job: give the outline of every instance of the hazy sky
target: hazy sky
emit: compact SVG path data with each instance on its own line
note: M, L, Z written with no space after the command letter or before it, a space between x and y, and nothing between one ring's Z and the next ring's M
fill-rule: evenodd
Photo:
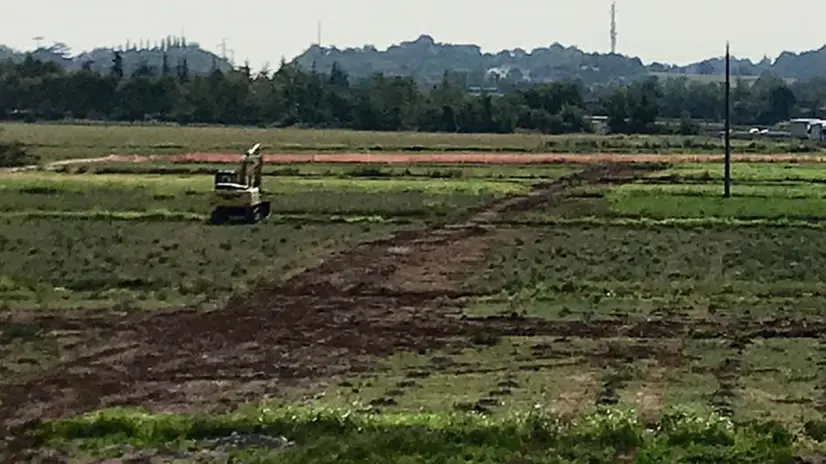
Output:
M33 36L46 36L45 42L64 41L75 53L96 46L122 44L128 39L156 39L183 31L188 39L216 52L224 36L238 63L247 58L256 69L268 61L275 67L282 56L289 60L317 39L317 21L322 21L322 44L342 47L372 44L381 49L398 41L411 40L424 33L433 36L436 41L479 44L485 52L518 47L528 50L555 42L578 46L587 51L608 51L610 0L283 0L244 0L221 2L214 0L146 0L124 3L101 0L77 0L66 2L54 0L6 1L15 3L0 14L0 43L20 49L34 48ZM822 47L826 38L820 36L826 14L826 2L801 3L795 15L789 3L745 0L617 0L619 41L618 52L641 57L645 62L658 61L684 63L723 54L726 39L731 41L734 55L759 59L765 54L773 58L783 50L799 51Z

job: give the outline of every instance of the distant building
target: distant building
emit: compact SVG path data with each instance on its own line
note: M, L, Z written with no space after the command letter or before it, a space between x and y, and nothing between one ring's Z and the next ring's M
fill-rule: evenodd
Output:
M480 95L485 94L493 96L500 96L504 94L496 87L492 86L483 87L479 86L468 86L467 89L468 93L472 95Z
M595 133L600 134L604 134L608 133L609 129L608 122L608 117L603 115L593 115L589 116L586 116L586 118L592 125Z
M809 131L808 138L811 140L823 141L824 137L824 124L826 124L826 121L818 121L812 122L809 126Z

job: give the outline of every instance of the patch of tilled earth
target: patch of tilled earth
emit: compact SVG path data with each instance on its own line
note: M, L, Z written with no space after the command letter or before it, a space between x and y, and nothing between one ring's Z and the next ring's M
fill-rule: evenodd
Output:
M39 418L62 416L108 406L134 404L166 410L197 408L278 394L279 388L294 382L365 368L372 359L401 350L425 351L443 347L448 339L482 330L506 334L550 332L577 328L560 326L556 329L537 321L463 320L447 315L440 301L455 297L464 276L499 237L486 223L504 211L533 208L569 187L586 182L629 181L659 166L618 166L594 166L576 174L542 186L529 196L508 198L471 213L465 223L438 229L402 233L390 239L362 245L340 254L282 284L263 285L250 294L233 298L223 310L207 313L179 311L147 315L96 314L91 316L44 315L37 318L48 330L96 330L100 339L88 341L65 357L60 367L29 381L5 387L0 392L0 417L9 437L20 431L15 427ZM599 331L584 324L581 332Z

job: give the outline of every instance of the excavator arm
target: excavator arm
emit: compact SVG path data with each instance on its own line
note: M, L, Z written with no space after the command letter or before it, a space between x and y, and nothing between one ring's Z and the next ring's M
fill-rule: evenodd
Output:
M242 166L239 175L239 177L244 184L253 187L260 187L261 184L262 168L263 161L260 152L261 144L257 142L254 146L245 152L245 156L242 162Z
M262 183L263 169L263 156L259 154L255 156L254 160L252 176L252 187L260 188Z

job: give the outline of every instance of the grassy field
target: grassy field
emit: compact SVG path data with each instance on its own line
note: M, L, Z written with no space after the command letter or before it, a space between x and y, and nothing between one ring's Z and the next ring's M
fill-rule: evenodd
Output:
M720 166L700 163L670 166L608 181L580 166L387 166L311 164L267 167L265 186L273 201L274 216L260 225L215 227L204 224L213 165L119 164L69 166L54 172L1 173L0 194L0 393L12 398L0 410L49 417L119 404L146 405L152 412L118 408L39 423L40 449L86 462L101 458L149 457L160 461L234 458L239 462L791 462L793 455L816 463L826 450L824 378L826 278L825 207L819 164L735 164L733 198L721 199ZM131 144L135 152L148 153L174 137L177 150L238 151L264 130L229 135L225 129L113 128L102 130L58 125L52 138L23 125L10 128L51 149L74 137L79 151ZM287 149L289 143L315 150L359 141L359 134L333 132L302 140L287 131L266 131ZM388 134L376 144L414 145L412 135ZM574 172L582 172L582 184L553 183ZM47 388L77 388L60 397Z
M241 153L249 147L251 140L260 141L267 153L332 152L448 152L603 153L722 153L723 139L707 137L659 136L629 136L510 134L443 134L404 132L361 132L357 131L219 127L185 127L161 125L148 125L136 126L118 125L22 124L0 123L0 130L5 138L24 142L33 154L40 156L45 161L106 156L113 153L129 155L172 154L198 152ZM785 153L801 149L793 143L768 140L749 141L734 140L731 147L734 153Z
M212 176L193 174L77 174L42 172L25 172L6 175L0 187L0 222L5 233L0 238L0 293L7 305L40 307L109 306L114 300L138 306L174 306L237 290L263 275L278 275L306 263L308 259L402 227L418 224L449 221L463 210L499 198L528 192L531 184L525 179L494 179L477 168L464 171L463 177L447 180L427 176L325 177L322 170L311 176L280 176L269 179L266 186L272 201L272 217L264 224L248 229L243 227L213 228L205 224L209 211L208 194L212 186ZM567 173L558 167L544 171L545 179Z
M404 218L436 219L448 217L456 211L488 201L495 197L527 192L531 185L519 179L510 181L467 178L452 182L440 180L415 178L408 179L392 178L380 180L361 179L280 177L267 182L267 192L272 198L273 214L305 215L378 216L389 219ZM212 177L204 175L167 176L163 175L134 176L117 174L79 175L27 172L8 176L0 189L3 193L0 203L0 214L40 213L46 211L97 212L192 213L206 217L209 211L208 196L212 186Z
M388 232L391 226L380 224L351 224L341 223L303 224L299 221L289 224L267 224L243 231L236 227L217 229L203 226L202 222L136 221L110 221L79 218L0 218L4 233L0 241L0 297L6 306L45 309L76 309L80 307L108 308L114 305L129 309L175 307L200 302L214 303L235 291L242 291L263 278L276 279L311 263L325 253ZM15 259L25 255L25 260Z

